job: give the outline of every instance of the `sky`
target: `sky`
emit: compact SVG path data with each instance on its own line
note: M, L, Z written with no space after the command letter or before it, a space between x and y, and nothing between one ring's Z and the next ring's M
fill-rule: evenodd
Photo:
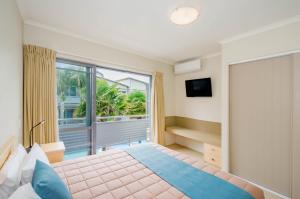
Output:
M129 77L142 81L148 83L150 83L150 76L145 75L141 75L133 73L120 71L107 69L103 68L97 68L97 72L99 72L103 74L104 76L104 78L109 79L114 81Z
M104 68L97 68L97 72L99 72L103 74L104 76L104 78L109 79L114 81L122 79L129 77L142 81L148 83L150 83L150 77L149 75L145 75L127 72L110 69ZM57 62L57 67L60 68L66 68L74 70L85 71L86 71L86 68L78 65L70 64L65 63Z

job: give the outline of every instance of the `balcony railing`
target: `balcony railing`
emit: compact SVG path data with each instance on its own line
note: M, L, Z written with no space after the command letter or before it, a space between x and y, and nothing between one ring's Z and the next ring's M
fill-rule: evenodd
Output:
M96 142L97 148L105 147L118 144L130 143L145 140L150 137L150 119L146 116L133 116L135 117L130 116L129 118L124 117L120 118L113 118L121 120L117 120L102 122L97 122L96 129ZM107 118L101 118L102 120Z
M60 128L73 128L86 126L86 118L65 118L63 119L58 119L58 124Z
M150 127L151 127L149 115L131 115L127 116L119 116L97 117L96 122L96 145L97 149L119 144L129 144L133 142L143 141L150 137ZM66 153L70 153L78 151L86 150L90 150L90 146L91 138L90 131L86 130L82 131L64 131L64 129L69 128L75 128L88 126L86 124L86 118L72 118L70 119L59 119L58 124L59 122L60 131L59 135L61 140L64 141L66 148Z

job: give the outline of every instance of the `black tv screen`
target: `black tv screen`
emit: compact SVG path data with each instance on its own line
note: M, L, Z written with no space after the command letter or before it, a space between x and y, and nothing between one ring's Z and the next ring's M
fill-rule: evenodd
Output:
M202 78L204 79L199 79L187 80L185 81L186 91L186 96L189 97L212 97L211 79L212 78Z

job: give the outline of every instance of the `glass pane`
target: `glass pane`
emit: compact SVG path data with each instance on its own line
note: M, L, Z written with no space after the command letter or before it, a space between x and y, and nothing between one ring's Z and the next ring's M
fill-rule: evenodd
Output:
M65 131L61 130L59 134L60 140L63 140L64 144L66 148L65 155L65 159L73 159L73 158L85 156L90 154L91 146L90 139L91 141L91 134L90 130L86 129L82 130L68 131Z
M69 64L58 62L57 65L57 99L58 119L59 128L73 128L77 127L90 126L90 119L89 112L87 109L87 104L90 100L88 88L90 83L90 74L87 68L85 67Z
M151 77L147 75L143 75L139 74L102 68L97 68L96 89L96 116L97 120L96 131L96 140L98 148L104 148L116 145L127 145L136 142L142 142L150 138L150 133L150 89Z
M90 68L82 66L76 63L72 64L63 62L58 60L57 65L57 107L58 115L59 135L60 139L64 142L66 148L65 155L65 159L73 158L90 154L91 150L91 103L91 77Z

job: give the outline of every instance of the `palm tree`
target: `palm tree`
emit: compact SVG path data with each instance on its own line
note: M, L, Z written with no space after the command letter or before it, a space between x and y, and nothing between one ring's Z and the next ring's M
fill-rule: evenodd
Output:
M60 105L60 118L64 118L64 106L66 98L67 94L68 96L68 91L71 87L75 87L80 89L80 96L82 100L81 101L85 99L86 97L86 78L85 73L74 71L62 69L58 69L57 72L57 94L60 100L59 99Z
M96 81L96 115L102 117L116 116L127 115L144 115L146 112L146 98L144 93L140 91L131 92L128 96L120 91L116 86L116 84L110 85L105 79L98 78ZM78 117L82 117L86 116L86 98L82 98L79 105L75 111L75 115ZM102 120L107 122L107 119Z
M102 79L97 79L96 86L97 90L96 91L96 112L97 116L110 116L125 115L127 108L127 96L121 92L119 90L114 83L114 85L109 85L108 82Z
M144 93L140 91L132 91L128 96L128 109L127 114L130 115L144 115L146 112L146 100L145 93Z

